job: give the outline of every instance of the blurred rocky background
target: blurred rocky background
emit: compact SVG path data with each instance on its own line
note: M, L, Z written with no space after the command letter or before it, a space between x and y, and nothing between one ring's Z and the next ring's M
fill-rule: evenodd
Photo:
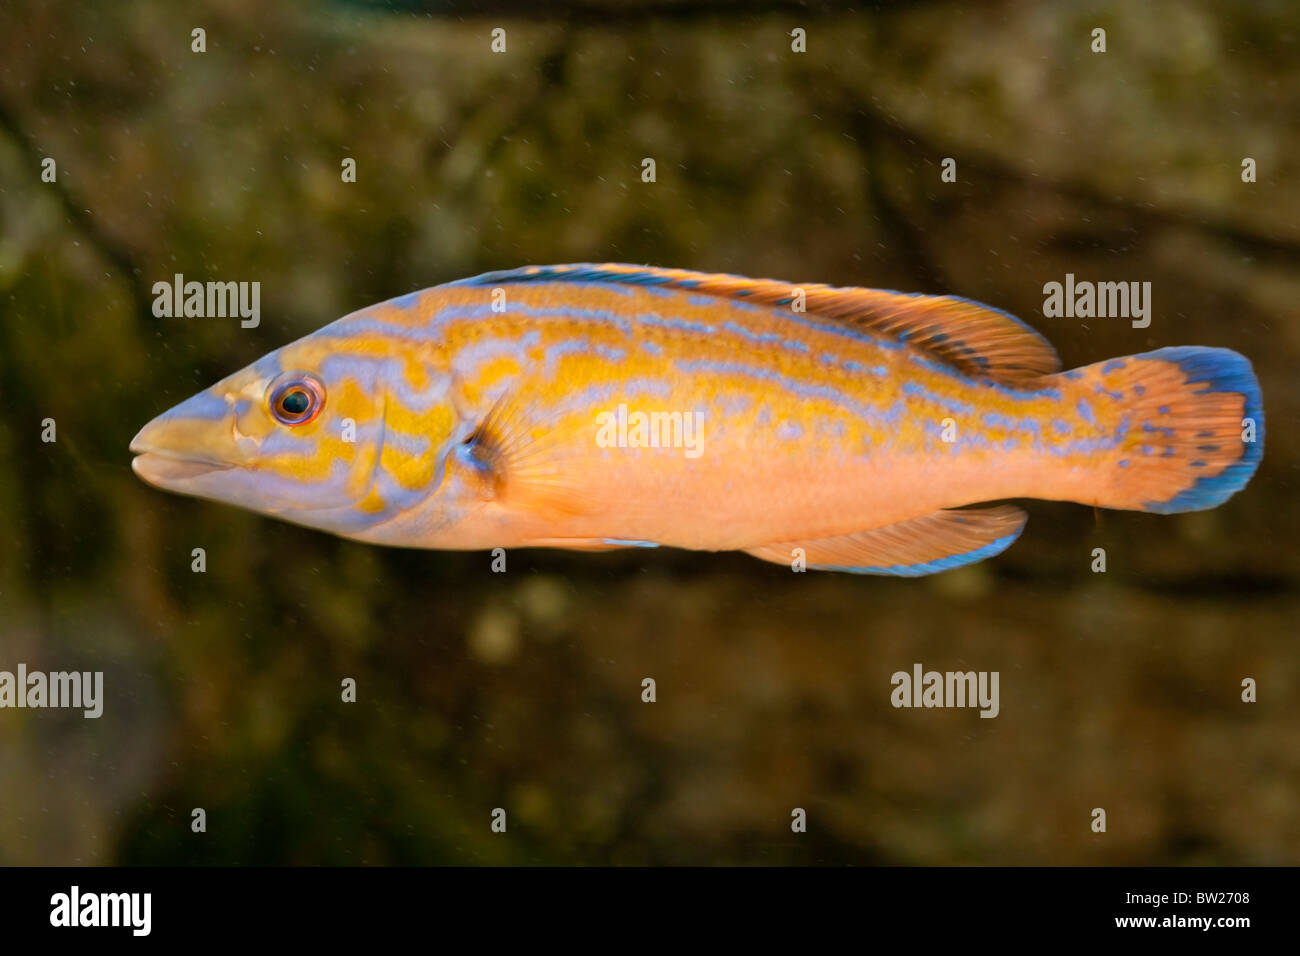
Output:
M98 722L62 711L0 710L0 863L814 863L1255 864L1300 862L1297 437L1300 402L1300 13L1293 2L887 3L856 12L783 2L314 3L7 0L0 16L0 669L104 669L107 701ZM1056 344L1066 366L1179 343L1234 347L1252 359L1263 384L1269 426L1265 461L1250 488L1214 512L1163 517L1036 502L1020 543L994 561L920 581L795 574L735 554L516 552L498 575L485 554L381 550L148 488L130 473L127 442L145 420L234 369L354 308L453 278L530 263L607 260L965 295L1020 314ZM912 666L1001 671L1001 715L892 709L889 676ZM1119 319L1043 318L1043 283L1079 279L1151 281L1155 314L1146 330ZM263 321L154 318L150 287L172 277L261 281ZM494 807L508 810L508 833L489 832ZM808 833L790 832L792 808L807 809ZM207 573L190 572L194 547L207 549ZM1245 677L1258 681L1258 703L1240 702ZM1090 831L1092 808L1107 810L1107 833ZM657 680L658 702L641 702L642 678ZM642 158L656 158L657 183L641 182ZM943 158L957 160L957 183L940 182ZM40 442L44 418L57 420L57 444ZM207 810L207 833L190 832L194 807ZM343 158L356 159L357 183L340 182ZM346 677L359 683L355 705L339 700ZM1107 549L1107 573L1090 571L1095 547ZM192 29L205 29L207 53L191 53ZM1258 182L1242 183L1243 158L1256 160ZM490 52L495 27L506 30L506 53ZM794 29L806 30L807 53L791 52ZM1091 52L1093 29L1106 30L1106 53Z

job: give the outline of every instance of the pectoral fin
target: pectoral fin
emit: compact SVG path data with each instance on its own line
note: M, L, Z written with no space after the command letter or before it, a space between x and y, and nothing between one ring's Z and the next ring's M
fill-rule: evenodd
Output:
M600 491L590 479L590 465L584 454L594 442L594 437L560 429L552 418L524 397L526 386L500 396L455 453L458 461L475 480L480 496L512 511L558 520L591 513L602 508L608 492Z
M899 576L921 576L967 565L998 554L1018 537L1027 518L1025 512L1015 506L1001 505L973 510L941 510L923 517L854 534L799 542L782 542L746 549L747 553L764 560L789 566L799 557L795 549L802 549L805 565L810 569Z

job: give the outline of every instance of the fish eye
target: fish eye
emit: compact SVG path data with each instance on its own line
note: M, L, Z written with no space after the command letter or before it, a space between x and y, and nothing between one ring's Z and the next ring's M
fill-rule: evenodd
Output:
M325 390L323 384L313 376L302 373L290 373L273 383L269 393L269 406L272 416L280 423L291 426L303 425L313 420L323 408L325 400Z

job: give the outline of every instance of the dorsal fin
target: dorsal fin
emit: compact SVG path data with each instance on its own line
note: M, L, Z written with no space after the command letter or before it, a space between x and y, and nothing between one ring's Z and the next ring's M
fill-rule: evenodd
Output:
M492 285L513 282L548 281L603 282L668 287L776 307L790 307L797 289L804 293L805 315L834 319L876 334L886 335L933 354L937 358L967 375L1008 384L1022 383L1060 370L1060 362L1050 342L1015 316L961 297L901 293L887 290L794 283L674 269L609 263L535 266L486 274L452 284Z

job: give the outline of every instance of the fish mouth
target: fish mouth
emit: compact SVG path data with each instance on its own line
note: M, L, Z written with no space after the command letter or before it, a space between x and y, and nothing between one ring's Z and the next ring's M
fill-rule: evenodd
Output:
M156 486L166 488L178 482L189 481L216 472L228 470L233 466L228 464L199 459L175 456L150 450L138 452L132 463L132 470L145 481Z
M141 439L148 426L132 440L129 450L136 455L131 463L134 473L150 484L167 489L181 482L191 481L211 473L228 470L234 466L229 463L162 450Z

